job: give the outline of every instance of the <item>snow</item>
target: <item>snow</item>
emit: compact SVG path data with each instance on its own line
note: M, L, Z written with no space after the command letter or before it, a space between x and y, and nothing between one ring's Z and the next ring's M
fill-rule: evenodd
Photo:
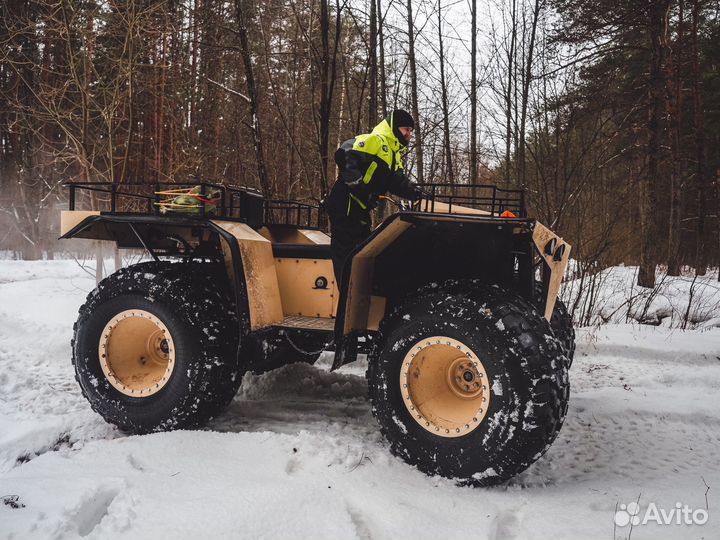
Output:
M584 325L614 323L641 322L669 327L681 327L686 317L688 328L707 328L720 326L720 284L716 270L695 278L692 269L687 269L681 276L669 277L658 269L655 289L636 287L638 268L619 266L605 269L588 279L574 278L563 283L562 297L569 309L575 308L575 320Z
M407 429L403 422L398 418L396 417L398 416L393 415L392 420L393 418L394 423L398 426L403 434L408 434Z
M241 389L228 411L204 429L128 437L103 422L81 395L70 364L70 339L78 308L95 281L72 261L0 262L0 500L13 495L22 506L0 503L0 539L104 538L360 538L467 538L470 517L473 538L627 538L630 527L613 529L616 507L637 500L671 511L678 501L695 509L709 507L706 525L639 525L632 530L632 538L720 538L720 460L716 459L720 436L720 328L701 325L692 330L622 323L578 329L576 358L570 373L572 388L567 420L555 444L532 467L505 485L493 488L460 488L447 479L427 477L389 453L370 411L362 362L331 373L332 355L324 354L314 367L297 363L263 375L246 374ZM682 305L682 291L669 295L671 305ZM717 310L702 317L720 320ZM708 305L717 299L706 292Z

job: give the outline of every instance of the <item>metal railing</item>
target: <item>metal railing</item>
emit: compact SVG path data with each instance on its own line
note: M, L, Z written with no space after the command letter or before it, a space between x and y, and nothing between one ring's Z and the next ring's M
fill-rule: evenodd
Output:
M182 183L158 182L134 182L119 184L108 182L70 182L63 184L68 190L68 205L70 210L75 210L79 193L86 192L100 193L109 195L109 211L115 213L149 213L158 214L163 213L162 202L163 198L162 191L169 189L191 189L199 186L200 196L205 196L213 190L218 190L220 195L217 199L217 203L210 204L202 203L197 206L197 215L204 216L211 211L216 215L230 217L235 213L233 193L246 192L246 188L215 183L198 181ZM134 201L142 204L128 204Z
M176 213L185 217L205 217L211 215L215 217L238 219L252 221L256 224L283 224L299 226L307 228L318 228L320 221L320 206L299 201L278 199L266 200L256 189L205 181L179 182L134 182L118 184L107 182L70 182L63 184L68 191L68 210L75 210L79 204L81 194L86 192L102 194L104 198L100 201L108 211L114 213L148 213L156 215ZM198 195L198 205L167 210L174 205L166 203L169 197ZM185 194L180 192L167 194L168 190L178 190L198 188L198 194ZM220 194L210 202L205 198L213 191Z
M487 211L492 215L499 216L506 211L512 212L516 217L526 217L527 213L525 205L525 194L523 190L501 188L491 184L461 184L440 183L436 184L418 184L418 187L425 193L421 199L421 208L429 212L452 211L453 206L458 206ZM441 202L447 204L448 208L436 209L436 202Z
M319 228L320 224L320 215L321 209L319 205L312 204L291 200L272 199L264 201L264 222L268 224L277 224L292 225L307 228Z
M149 213L153 214L174 213L163 208L164 191L170 190L199 188L199 204L182 210L182 215L188 217L204 217L211 215L218 217L245 220L257 225L264 224L289 225L313 229L321 227L323 210L320 205L295 200L273 199L264 199L258 191L250 188L206 181L193 181L181 183L161 182L135 182L119 184L108 182L70 182L63 184L68 190L69 210L76 209L79 194L83 192L101 193L109 196L104 201L111 213ZM417 184L424 194L421 200L421 209L428 212L452 212L454 206L483 210L494 216L500 216L508 210L518 217L527 217L524 191L502 188L489 184L460 184L439 183L435 184ZM213 190L220 194L209 204L201 200ZM442 208L436 206L437 201L444 203Z

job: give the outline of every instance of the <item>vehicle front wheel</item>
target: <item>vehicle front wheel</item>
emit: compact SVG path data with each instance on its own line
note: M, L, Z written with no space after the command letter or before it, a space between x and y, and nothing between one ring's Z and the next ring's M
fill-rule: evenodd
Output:
M379 344L368 365L368 383L373 412L394 453L423 472L457 479L461 484L490 485L504 481L524 470L547 450L559 432L567 410L569 387L566 358L548 323L532 305L517 295L496 288L467 281L421 291L409 301L396 307L382 324Z
M558 339L568 360L568 367L571 367L574 358L574 354L576 346L575 337L575 332L572 318L565 304L558 296L555 303L550 322L550 325L555 335ZM536 292L535 303L539 310L545 303L542 293L542 283L538 281L536 284Z

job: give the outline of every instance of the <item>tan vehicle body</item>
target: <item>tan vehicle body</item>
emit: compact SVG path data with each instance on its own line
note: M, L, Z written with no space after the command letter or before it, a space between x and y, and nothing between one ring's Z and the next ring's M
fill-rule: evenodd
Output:
M244 223L213 218L214 224L226 231L236 239L240 247L245 286L247 290L251 330L256 330L271 326L285 326L301 328L331 329L335 327L340 294L338 285L335 281L331 260L327 258L304 258L278 257L273 255L273 244L287 244L328 246L331 238L322 231L303 229L272 229L265 226L257 230ZM374 237L354 255L344 313L343 334L363 330L377 330L385 313L386 297L372 295L372 283L376 258L401 237L413 224L402 220L395 220ZM569 258L571 246L539 222L535 222L531 236L539 254L549 269L550 275L544 315L549 321ZM445 203L435 203L432 214L427 207L419 209L421 214L425 211L429 220L449 220L458 222L478 216L491 216L487 211L455 205L451 208ZM89 217L101 215L99 211L63 211L61 219L61 236L67 234ZM86 229L75 237L101 240L113 240L113 236L102 223ZM233 254L224 240L222 246L228 270L232 272ZM186 229L178 231L192 245L200 240ZM322 277L327 281L327 287L316 287L316 281ZM554 241L554 249L549 253L545 246ZM565 246L560 257L554 255L560 246Z

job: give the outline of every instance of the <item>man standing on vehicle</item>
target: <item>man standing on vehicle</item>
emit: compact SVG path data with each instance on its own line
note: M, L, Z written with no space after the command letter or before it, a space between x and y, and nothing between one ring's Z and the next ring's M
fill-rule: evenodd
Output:
M419 199L422 193L408 178L403 169L400 153L409 144L414 128L414 119L404 110L396 109L373 129L370 134L363 134L343 142L334 155L339 169L339 174L326 200L326 205L331 227L331 250L336 282L340 288L343 267L348 256L355 247L370 235L371 227L370 211L377 206L378 197L388 192L403 198L413 200Z

